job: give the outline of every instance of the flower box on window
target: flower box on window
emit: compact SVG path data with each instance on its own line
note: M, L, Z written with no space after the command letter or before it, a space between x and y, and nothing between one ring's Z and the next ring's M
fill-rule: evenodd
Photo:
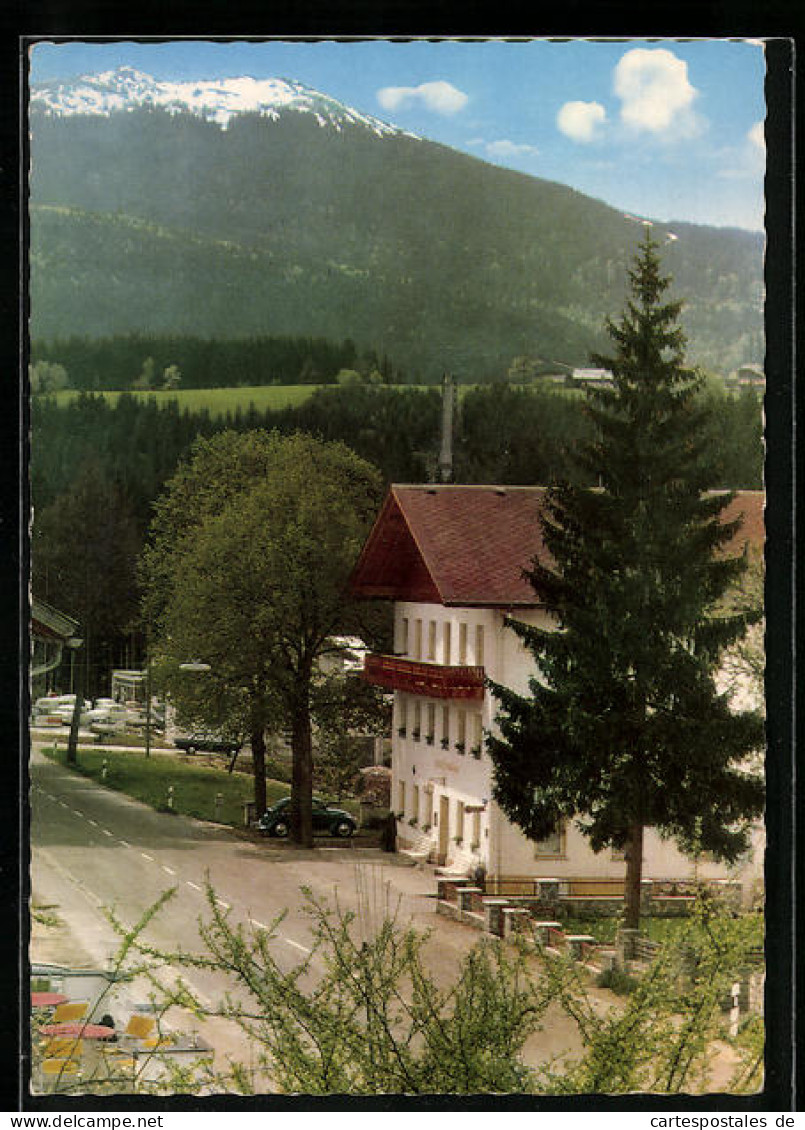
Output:
M449 738L441 738L441 747L446 750L449 748L450 742Z
M455 742L455 748L459 753L464 754L466 747L465 743L461 741Z
M476 759L480 759L481 755L481 746L474 746L471 750L472 756Z
M405 737L407 733L407 730L405 726L400 726L398 729L398 735L401 737Z
M414 741L419 741L421 736L421 731L418 729L414 729L412 732L412 737Z
M415 817L413 817L408 820L408 824L412 827L414 827L418 825L418 819Z
M430 734L426 735L426 742L427 744L432 746L434 743L435 738L433 734Z

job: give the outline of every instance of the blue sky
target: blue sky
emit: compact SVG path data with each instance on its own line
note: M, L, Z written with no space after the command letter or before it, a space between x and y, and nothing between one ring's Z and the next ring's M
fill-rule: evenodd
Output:
M292 78L418 134L498 164L569 185L634 215L761 230L763 225L763 181L764 55L759 42L714 40L634 40L610 41L344 42L237 41L221 43L187 40L99 43L91 41L35 44L31 53L31 82L74 77L127 64L161 79L203 79L240 76Z

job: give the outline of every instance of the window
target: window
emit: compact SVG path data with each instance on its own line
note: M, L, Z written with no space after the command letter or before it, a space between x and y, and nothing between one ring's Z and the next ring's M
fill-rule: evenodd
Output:
M429 744L433 744L435 736L435 722L436 708L434 703L430 702L426 704L426 739Z
M412 738L416 741L419 741L421 734L421 704L418 700L414 702Z
M461 753L465 752L466 744L466 711L460 709L457 713L457 734L456 747Z
M468 631L466 622L459 624L458 661L459 665L466 665L467 661L467 637Z
M408 700L405 696L399 695L397 702L397 712L398 735L404 738L407 734Z
M475 665L480 666L484 666L484 629L483 625L477 625L475 633Z
M428 632L427 659L430 661L435 661L436 657L436 638L437 626L436 621L432 620L428 624Z
M465 808L463 801L457 800L456 803L456 832L455 837L457 842L463 842L464 836Z
M564 855L564 829L562 823L557 823L554 832L544 839L536 842L534 852L536 857L540 858L549 857L560 857Z
M480 811L475 811L472 816L472 845L477 847L480 846L481 834L481 815Z
M412 817L413 821L418 822L419 818L420 800L420 792L418 784L413 786L412 807Z
M449 747L450 739L450 710L449 706L443 706L442 711L442 747L446 749Z
M399 638L397 650L399 654L404 655L408 654L409 644L409 619L402 616L399 627Z
M398 814L403 817L405 813L406 795L405 782L401 780L398 783Z
M416 619L414 626L414 660L422 660L422 619Z
M443 628L443 661L444 665L451 665L451 626L450 622L445 622Z
M483 745L483 725L482 716L480 712L475 712L470 715L470 733L469 737L471 749L474 756L480 758Z

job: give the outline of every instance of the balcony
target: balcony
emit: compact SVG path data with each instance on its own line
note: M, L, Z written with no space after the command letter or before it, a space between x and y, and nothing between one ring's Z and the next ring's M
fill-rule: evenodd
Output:
M446 666L403 659L393 656L370 654L365 657L363 675L366 681L389 690L398 690L411 694L440 699L482 701L484 696L484 668L480 666Z

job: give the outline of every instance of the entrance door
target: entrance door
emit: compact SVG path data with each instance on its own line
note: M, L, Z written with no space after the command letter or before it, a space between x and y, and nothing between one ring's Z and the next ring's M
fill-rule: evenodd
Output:
M439 848L438 850L440 865L444 865L447 855L449 847L449 797L442 794L439 801Z

